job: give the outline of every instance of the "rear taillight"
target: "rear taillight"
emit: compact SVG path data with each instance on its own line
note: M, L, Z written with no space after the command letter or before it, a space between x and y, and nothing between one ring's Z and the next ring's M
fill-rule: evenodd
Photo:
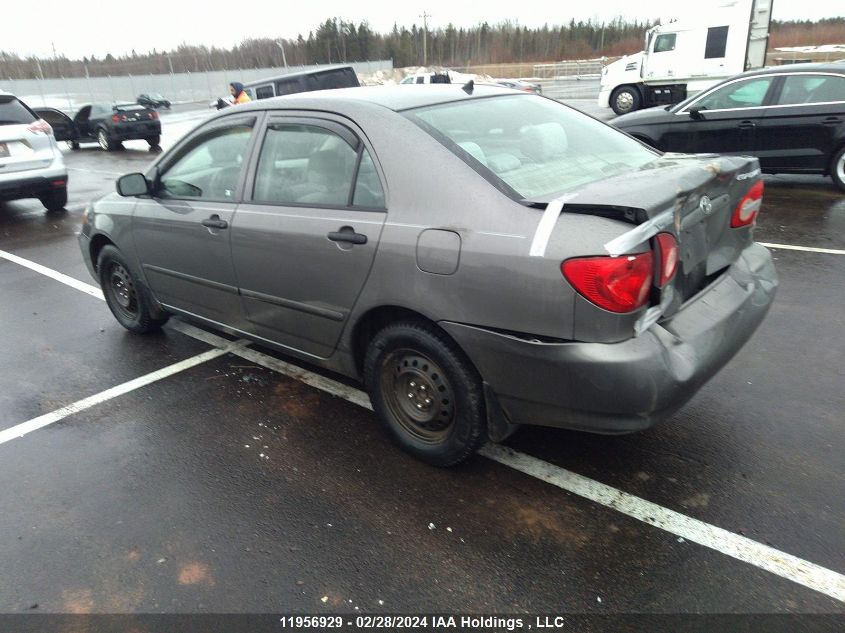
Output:
M678 259L678 247L677 242L674 236L668 233L659 233L655 238L658 246L660 265L658 281L658 287L663 288L668 281L673 277L677 269Z
M116 123L118 123L120 120L120 116L116 114L114 114L113 116L112 114L111 120Z
M158 113L154 111L152 111L148 113L148 118L153 119L158 119L159 117Z
M52 134L53 131L51 126L43 119L38 119L26 127L29 132L36 133L42 133L46 135Z
M611 312L620 313L630 312L639 308L647 301L654 274L654 263L651 251L641 254L612 257L591 257L570 259L561 263L561 271L569 283L583 296L593 303Z
M753 224L761 208L764 186L763 181L757 181L748 191L737 206L732 216L730 227L737 228L747 226Z

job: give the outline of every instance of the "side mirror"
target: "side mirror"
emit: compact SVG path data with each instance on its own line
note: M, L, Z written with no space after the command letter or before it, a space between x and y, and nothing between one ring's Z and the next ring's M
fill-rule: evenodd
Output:
M143 195L148 195L150 192L150 185L142 173L132 173L120 177L116 183L117 193L124 197L133 197Z
M693 120L703 120L704 116L700 107L695 106L690 108L689 112L690 116Z

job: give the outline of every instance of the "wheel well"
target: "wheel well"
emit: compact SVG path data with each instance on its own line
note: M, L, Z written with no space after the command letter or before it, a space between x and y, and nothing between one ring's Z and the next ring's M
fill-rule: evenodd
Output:
M636 92L642 99L643 95L643 92L641 88L638 84L623 84L618 86L613 90L611 94L611 98L619 91L626 88L629 88Z
M107 245L114 245L110 239L101 234L98 234L93 237L89 248L92 262L94 269L96 270L99 255L103 247Z
M400 321L417 321L434 327L446 334L434 321L415 311L397 306L381 306L370 310L360 317L353 328L352 337L352 350L356 367L359 373L363 370L364 359L369 343L376 334L387 325Z

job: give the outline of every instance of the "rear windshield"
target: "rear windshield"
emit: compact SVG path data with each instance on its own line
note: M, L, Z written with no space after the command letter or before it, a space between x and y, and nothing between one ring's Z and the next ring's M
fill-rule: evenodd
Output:
M612 128L555 101L537 96L504 95L493 97L469 100L410 110L405 114L499 187L515 197L530 200L543 200L578 186L636 169L656 159L658 154Z
M114 106L113 105L113 109L117 111L135 111L146 110L146 106L135 104L118 104Z
M20 101L17 98L10 95L0 95L0 125L26 124L34 122L37 117Z

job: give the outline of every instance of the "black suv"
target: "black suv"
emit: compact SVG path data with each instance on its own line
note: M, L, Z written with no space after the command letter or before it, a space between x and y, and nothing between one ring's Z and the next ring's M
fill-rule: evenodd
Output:
M161 94L155 93L145 93L139 95L137 99L137 104L150 108L158 108L162 107L170 110L171 102L163 97Z

